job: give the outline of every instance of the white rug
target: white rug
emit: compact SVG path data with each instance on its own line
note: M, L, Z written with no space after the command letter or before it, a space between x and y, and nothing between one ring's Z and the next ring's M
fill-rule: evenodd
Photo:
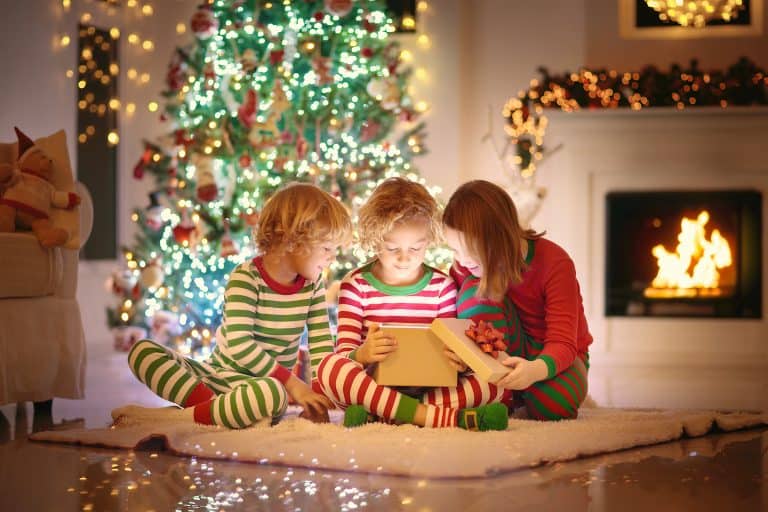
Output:
M258 425L243 431L189 424L135 421L118 427L41 432L31 435L32 440L132 449L160 442L171 452L181 455L298 467L432 478L466 478L488 476L549 463L675 440L685 436L693 437L702 436L715 430L729 431L768 425L768 413L729 413L713 411L668 410L664 411L589 408L580 410L580 419L550 423L511 419L508 430L501 432L470 432L459 429L421 429L416 427L372 424L349 430L333 423L318 425L297 417L294 410L277 426Z

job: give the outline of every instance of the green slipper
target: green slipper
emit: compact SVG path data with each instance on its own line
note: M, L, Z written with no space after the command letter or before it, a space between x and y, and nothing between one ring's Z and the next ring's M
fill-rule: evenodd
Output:
M350 405L345 409L343 424L346 427L357 427L363 425L369 421L369 415L366 409L361 405Z
M458 417L458 427L470 430L488 431L489 430L506 430L508 425L508 410L506 405L499 403L494 403L474 408L467 408L460 411Z

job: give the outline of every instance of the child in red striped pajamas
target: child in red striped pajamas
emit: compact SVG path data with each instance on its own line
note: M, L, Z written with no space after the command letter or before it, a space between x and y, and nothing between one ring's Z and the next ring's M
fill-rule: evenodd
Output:
M515 403L525 406L530 417L543 420L575 418L587 392L588 348L592 341L587 324L573 262L563 249L534 231L520 227L514 203L503 189L487 181L478 180L465 183L450 198L443 215L443 225L447 242L456 255L451 273L457 280L459 295L457 307L459 317L475 317L479 314L487 315L487 319L506 324L508 357L500 362L510 367L510 372L495 384L515 392ZM454 364L460 369L466 366L453 354Z
M362 246L377 253L375 259L345 277L341 284L338 312L339 320L336 353L325 357L318 367L318 381L324 392L339 405L346 406L345 426L354 426L365 422L369 413L384 420L430 427L458 427L485 430L507 428L507 407L497 402L509 397L509 392L477 379L474 375L460 377L457 388L401 389L378 385L369 374L374 365L385 359L397 349L397 340L381 331L381 323L405 323L430 324L436 317L455 317L456 288L452 278L424 264L425 251L429 245L439 239L440 221L437 203L422 185L402 178L392 178L382 182L360 211L358 229Z

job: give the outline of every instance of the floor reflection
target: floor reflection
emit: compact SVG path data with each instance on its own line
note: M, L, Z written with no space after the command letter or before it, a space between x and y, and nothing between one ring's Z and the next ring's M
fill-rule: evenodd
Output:
M114 511L153 510L361 510L468 511L548 509L591 510L763 510L768 503L768 430L753 430L695 438L550 465L485 479L435 480L366 475L179 457L152 449L137 451L98 449L26 441L29 422L24 407L13 419L1 414L0 418L0 510Z

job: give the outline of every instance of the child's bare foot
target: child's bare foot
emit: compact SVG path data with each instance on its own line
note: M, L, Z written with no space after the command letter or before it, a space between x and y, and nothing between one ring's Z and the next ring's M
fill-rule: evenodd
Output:
M192 419L192 409L186 410L175 406L157 408L134 405L128 405L112 410L111 415L113 419L113 425L122 425L155 422L178 422L179 420Z

